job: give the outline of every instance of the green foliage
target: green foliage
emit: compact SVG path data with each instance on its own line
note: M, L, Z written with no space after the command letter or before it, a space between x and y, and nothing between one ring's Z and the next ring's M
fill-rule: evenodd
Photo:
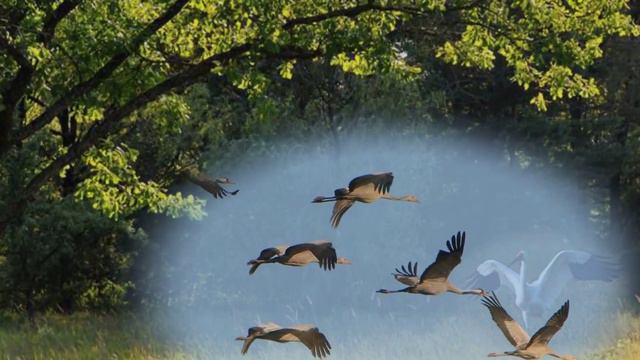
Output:
M168 195L165 190L153 181L141 181L133 166L138 156L137 151L123 144L117 146L107 143L99 148L95 148L85 156L85 162L92 176L80 183L75 194L77 199L90 201L93 207L111 218L117 219L123 216L129 216L142 209L147 209L153 213L163 212L173 217L177 217L185 214L194 219L201 219L204 214L203 209L204 201L197 199L191 195L185 197L180 193Z
M146 237L144 233L131 227L130 223L116 222L94 211L84 203L67 199L60 202L36 202L30 206L24 221L20 226L12 227L1 247L0 274L3 306L21 309L32 306L36 309L58 308L70 311L79 308L92 308L107 309L122 306L125 301L125 294L133 285L125 276L137 252L145 242Z
M18 136L63 100L68 101L42 127L12 140L6 150L0 148L0 224L10 223L10 231L0 234L0 248L7 251L1 266L8 288L7 305L24 307L28 297L42 309L63 301L52 294L63 293L81 307L108 307L121 302L133 284L125 277L102 276L53 279L49 273L72 271L48 266L65 263L79 272L92 272L80 265L105 252L104 272L125 273L138 248L121 249L121 245L140 240L130 220L146 212L202 219L205 200L170 190L188 169L218 171L239 153L269 154L273 139L285 137L303 142L311 136L339 145L343 133L358 134L362 128L393 125L407 132L428 128L429 136L445 131L490 135L519 166L564 166L578 164L597 168L600 173L582 175L585 188L617 183L622 188L611 197L631 208L640 198L638 124L634 119L637 79L626 80L638 67L630 64L637 55L608 54L610 42L640 35L627 7L631 2L620 0L556 1L548 0L502 1L432 0L410 1L343 1L191 0L156 31L143 32L178 1L83 1L59 22L47 42L42 32L51 15L61 8L62 1L0 1L0 116L22 65L10 48L23 55L35 69L7 125L0 123L0 135ZM601 61L619 59L607 74ZM76 95L70 90L79 84L94 81ZM543 116L532 111L530 104L547 113ZM597 199L602 209L610 207L606 200ZM20 266L26 266L28 277L21 277ZM35 266L55 250L42 267Z
M602 0L560 2L547 0L537 1L524 0L511 2L489 1L484 6L464 11L461 16L463 21L468 23L460 39L444 42L437 55L452 64L489 69L493 67L497 54L501 55L513 70L512 79L526 90L530 88L536 89L537 93L530 101L541 110L547 110L547 101L543 93L548 93L553 101L568 97L592 98L599 95L601 91L594 78L588 76L585 70L603 56L601 46L605 37L613 36L640 36L640 28L633 21L630 15L624 14L628 1L620 0L616 1Z
M530 102L544 111L550 102L573 97L592 98L599 95L601 89L585 71L603 54L601 45L610 36L638 36L638 28L624 12L626 1L595 0L565 3L556 1L478 2L432 0L409 3L402 1L384 1L362 4L357 1L190 1L162 26L147 35L143 30L169 9L173 1L136 1L84 1L59 22L50 42L42 41L41 30L61 2L9 2L1 6L12 11L0 24L11 45L23 53L35 67L21 123L28 124L38 118L56 101L70 97L69 90L78 83L94 78L97 84L84 93L71 99L67 110L78 127L71 144L61 144L40 162L47 170L56 165L54 160L68 156L68 148L76 143L90 144L63 164L84 163L91 169L89 175L76 190L75 198L90 200L95 208L114 218L128 215L142 209L201 217L201 201L187 196L169 195L166 185L180 176L179 169L201 162L197 160L203 144L193 145L162 143L174 151L169 166L155 168L155 175L147 165L145 180L139 180L132 149L143 150L126 142L141 135L135 131L145 126L170 137L190 128L203 139L201 130L209 125L191 123L189 108L178 81L150 101L145 101L123 119L104 119L109 112L144 96L145 92L188 73L192 67L207 63L212 72L256 102L244 132L266 131L266 119L280 114L275 103L265 96L275 68L282 79L293 79L297 60L309 58L321 59L350 73L369 76L378 73L395 73L408 79L418 79L422 69L407 57L401 41L391 34L418 15L436 18L438 13L449 12L465 26L457 38L442 37L434 43L440 46L433 54L450 63L488 70L502 57L513 72L509 78L524 88L536 91ZM7 85L19 68L4 52L0 59L6 66L0 76L0 84ZM92 140L90 130L101 122L111 122L108 132ZM127 160L117 154L117 148L108 144L130 147ZM42 131L60 132L60 124L49 121ZM116 60L122 62L101 78L105 65ZM213 59L239 48L245 49L224 60ZM124 135L116 130L132 127L134 134ZM24 142L38 141L32 134ZM119 50L131 52L114 57Z

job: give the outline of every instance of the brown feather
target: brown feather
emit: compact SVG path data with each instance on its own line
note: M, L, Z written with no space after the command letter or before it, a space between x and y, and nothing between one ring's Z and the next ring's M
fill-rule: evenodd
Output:
M452 236L451 241L447 241L447 246L450 251L440 250L435 261L425 269L420 278L420 282L431 279L440 279L442 280L447 279L451 272L461 261L462 254L464 249L465 237L465 232L458 232L456 236Z
M332 226L335 228L338 226L342 217L350 207L354 204L354 200L343 199L341 200L337 200L333 208L331 219Z
M491 295L483 298L482 303L488 308L492 318L509 342L515 347L526 345L529 341L529 337L525 330L508 314L499 301L496 295L492 291Z
M544 326L537 331L531 338L528 344L527 343L527 348L533 345L540 344L548 344L551 339L561 328L568 317L569 311L569 301L566 301L560 309L555 313L551 317Z

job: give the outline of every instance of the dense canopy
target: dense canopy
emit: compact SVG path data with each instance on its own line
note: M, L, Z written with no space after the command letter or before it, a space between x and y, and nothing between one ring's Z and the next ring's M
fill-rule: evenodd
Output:
M595 168L599 171L581 174L585 191L593 191L601 219L629 233L638 225L640 158L637 93L639 77L638 2L618 0L454 0L379 1L155 0L1 0L0 7L0 248L1 298L4 305L25 308L31 315L35 308L118 305L136 286L127 270L148 241L136 221L151 212L202 219L206 202L214 199L170 190L196 172L216 173L238 148L257 147L276 136L298 140L311 134L333 138L362 124L417 124L434 133L444 125L462 131L489 132L503 142L508 158L524 167L578 165L581 171ZM97 266L90 272L79 270L92 258ZM93 247L89 239L106 239Z

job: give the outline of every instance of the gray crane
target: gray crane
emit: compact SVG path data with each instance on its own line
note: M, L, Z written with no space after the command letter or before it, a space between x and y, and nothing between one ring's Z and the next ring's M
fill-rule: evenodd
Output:
M312 202L314 203L331 202L335 202L331 218L331 223L334 228L338 226L343 215L356 201L364 203L372 203L381 198L383 199L413 202L419 202L416 196L412 195L399 196L395 196L388 194L394 178L391 172L382 173L362 175L351 180L347 188L336 189L332 197L317 196Z
M376 292L385 294L405 292L414 294L431 295L437 295L446 292L450 292L461 295L471 294L474 295L485 295L484 291L480 289L461 290L449 281L448 278L452 270L460 263L464 248L466 232L458 232L446 244L449 251L440 250L435 261L425 269L419 279L416 276L417 265L409 272L394 274L397 280L409 286L399 290L391 290L381 289Z
M306 243L303 243L290 246L280 245L262 250L257 258L250 261L246 264L251 266L249 274L253 274L261 264L272 263L278 263L290 266L304 266L313 263L317 263L326 270L330 270L334 269L336 264L351 264L351 261L343 257L337 257L336 251L333 247L331 241L321 240L317 240Z
M513 351L507 351L500 353L495 352L488 354L489 357L508 356L512 356L530 360L539 359L547 355L565 360L575 360L575 357L568 355L559 355L548 345L553 336L559 331L568 317L569 311L569 301L566 301L558 311L552 315L545 325L541 328L530 338L527 333L506 311L499 301L496 295L492 292L490 296L487 296L482 299L482 303L488 308L492 318L507 339L516 349Z
M314 357L323 358L330 354L331 345L325 336L315 325L309 324L301 324L293 325L287 328L283 328L274 323L268 323L249 328L247 336L240 336L235 339L239 341L244 341L240 354L246 354L253 341L257 339L269 340L281 343L292 342L301 342L309 349Z

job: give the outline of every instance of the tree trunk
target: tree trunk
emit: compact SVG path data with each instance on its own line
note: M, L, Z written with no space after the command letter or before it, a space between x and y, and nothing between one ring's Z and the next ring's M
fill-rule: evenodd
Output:
M35 326L35 308L32 289L27 289L25 293L25 308L27 315L28 320L31 326Z
M608 186L609 190L609 216L610 234L615 236L623 230L623 221L624 213L621 196L622 196L621 176L621 172L617 172L612 176L610 177Z
M628 233L625 220L626 218L627 210L623 200L623 193L624 187L623 180L624 176L623 171L625 164L626 157L624 154L626 150L627 140L630 125L629 118L625 115L623 123L615 137L617 142L621 148L622 154L617 162L615 173L609 179L609 216L610 236L620 236L627 238Z

